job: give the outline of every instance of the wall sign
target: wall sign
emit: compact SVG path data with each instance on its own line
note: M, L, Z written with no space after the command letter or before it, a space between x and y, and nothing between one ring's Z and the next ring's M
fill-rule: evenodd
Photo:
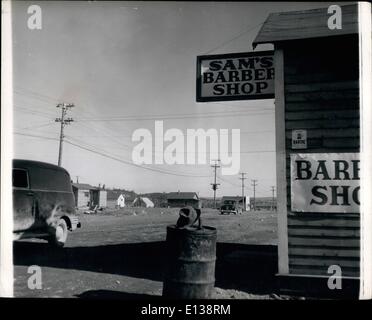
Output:
M359 153L309 153L305 154L291 154L291 210L297 212L358 213L360 202L360 166Z
M292 130L292 149L307 149L307 131L305 130Z
M216 55L197 56L197 78L196 99L198 102L219 101L244 100L253 99L267 99L274 98L274 51L263 51L257 52Z

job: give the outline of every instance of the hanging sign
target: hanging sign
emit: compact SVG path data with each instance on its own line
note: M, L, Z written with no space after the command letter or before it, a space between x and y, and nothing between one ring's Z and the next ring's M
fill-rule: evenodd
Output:
M274 51L262 51L260 52L239 53L216 55L206 55L197 57L197 79L196 98L197 102L220 101L245 100L252 99L270 99L274 98Z
M309 153L305 154L291 154L291 210L295 212L313 212L336 213L358 213L360 204L360 166L359 153Z
M292 130L292 149L307 149L307 131L305 130Z

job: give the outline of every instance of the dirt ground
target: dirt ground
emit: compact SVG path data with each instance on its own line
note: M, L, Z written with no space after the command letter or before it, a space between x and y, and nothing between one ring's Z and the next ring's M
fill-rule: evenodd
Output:
M14 242L15 297L70 297L128 299L161 297L164 265L164 247L166 235L166 226L175 223L178 217L178 210L156 208L148 209L139 208L135 209L113 210L90 215L79 213L82 228L70 233L65 249L51 249L45 241L33 239ZM202 213L203 225L217 227L216 289L212 298L259 299L277 299L274 276L277 271L277 245L276 213L271 211L248 212L242 215L220 215L216 210L206 210ZM28 280L30 276L27 269L32 265L41 266L42 288L32 290L28 288Z

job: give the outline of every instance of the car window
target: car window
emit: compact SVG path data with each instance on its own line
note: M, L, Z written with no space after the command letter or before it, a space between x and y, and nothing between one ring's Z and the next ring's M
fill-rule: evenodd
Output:
M27 188L29 187L28 180L28 175L26 170L22 169L13 169L12 179L13 187L22 188Z
M30 172L30 176L32 180L32 188L37 189L54 191L63 191L72 192L71 182L68 174L64 171L41 167L34 167Z

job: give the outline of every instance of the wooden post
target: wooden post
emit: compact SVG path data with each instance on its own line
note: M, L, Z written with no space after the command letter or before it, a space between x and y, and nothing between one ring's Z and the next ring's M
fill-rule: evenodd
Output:
M372 89L372 79L371 75L372 71L371 60L372 41L371 40L371 3L358 3L359 42L359 60L360 104L361 126L361 183L361 207L360 205L361 223L360 238L361 244L360 277L360 284L359 297L362 299L371 299L372 293L372 275L370 271L372 270L372 236L369 228L372 224L372 219L371 215L372 209L372 203L370 195L372 188L372 162L371 164L372 150L371 144L372 136L372 131L370 125L372 121L372 113L371 109L372 99L371 93Z
M285 138L285 110L284 87L284 63L283 50L279 48L276 48L274 56L275 76L275 119L276 141L276 160L277 194L277 208L278 230L278 270L280 275L289 274L288 255L288 245L287 222L287 194L286 171L286 161Z

